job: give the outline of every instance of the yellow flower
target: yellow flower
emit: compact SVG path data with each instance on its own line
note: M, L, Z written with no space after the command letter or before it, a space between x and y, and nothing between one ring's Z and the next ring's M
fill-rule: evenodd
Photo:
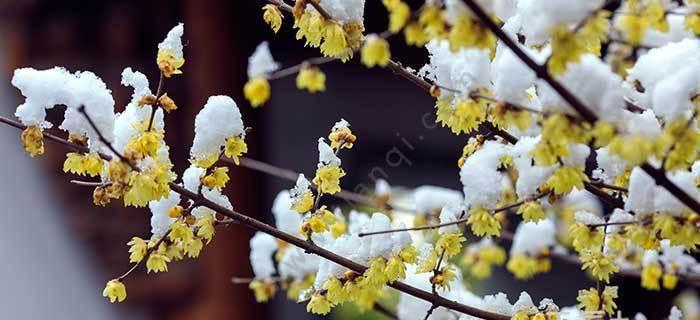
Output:
M428 40L427 36L420 24L416 22L412 22L407 25L404 29L405 42L409 45L422 46L426 44Z
M136 263L142 261L147 254L147 250L148 246L145 240L138 237L133 237L127 244L129 247L129 254L130 252L129 262Z
M343 303L350 297L345 294L346 293L343 289L343 285L336 277L331 277L323 283L323 289L327 291L325 295L329 302L333 304L338 304Z
M548 63L548 70L554 75L560 75L564 73L569 62L578 62L580 59L582 54L586 52L586 47L579 37L569 29L569 26L565 25L561 25L554 28L551 32L552 36L551 45L552 53L549 58Z
M678 281L678 277L674 274L671 274L667 273L665 274L664 274L662 279L663 287L668 290L674 290L677 285Z
M676 219L672 216L668 214L658 214L653 216L653 225L652 223L654 233L658 233L663 238L674 238L680 228L680 225Z
M582 169L568 166L563 166L556 169L552 175L548 179L546 183L547 187L553 190L554 194L561 195L570 193L574 187L580 190L584 189L584 181L587 182L588 178L582 171Z
M530 320L530 318L528 315L527 311L523 310L519 310L521 311L516 312L511 319L512 320Z
M658 248L659 243L656 237L656 233L651 231L648 227L639 225L629 225L624 227L626 233L629 237L630 241L646 250Z
M181 221L177 220L171 224L171 230L168 236L171 241L176 242L178 239L184 243L188 243L192 239L194 235L192 231L187 224Z
M700 11L696 10L694 13L688 14L685 18L684 24L685 28L689 30L695 34L696 36L700 35Z
M484 261L476 261L469 264L469 273L475 278L480 280L485 279L491 276L492 270L492 266Z
M593 313L599 311L601 302L598 292L594 287L589 289L579 290L577 301L579 301L579 307L583 309L587 313Z
M237 166L239 163L239 157L248 152L247 145L242 137L238 136L233 136L235 137L230 137L226 139L226 143L224 151L224 155L233 159L234 162Z
M611 123L603 121L597 121L593 128L592 134L595 139L595 143L594 145L597 149L605 146L609 144L615 134L615 129Z
M683 245L686 249L690 251L695 250L696 246L700 243L700 230L696 226L696 224L690 221L686 221L681 227L678 233L673 237L671 239L672 244Z
M498 265L502 265L505 261L506 257L506 252L502 247L495 245L489 245L487 246L483 246L479 251L479 253L481 260L494 264Z
M326 229L326 224L322 219L315 215L314 215L309 218L308 223L311 229L314 233L321 233L325 231Z
M166 250L164 255L171 259L171 261L178 261L183 259L184 257L184 246L183 242L178 242L168 245Z
M341 190L339 185L341 177L345 176L345 172L339 166L333 165L329 165L327 166L323 166L317 169L316 174L312 182L317 185L319 193L335 194Z
M641 286L646 289L651 290L660 290L659 280L661 279L663 271L659 263L654 262L642 268L641 279Z
M195 258L198 257L203 247L203 241L198 238L192 238L192 239L184 244L184 251L187 255L187 256L191 258Z
M339 237L345 233L347 229L347 224L339 220L337 221L331 225L330 231L334 238L338 238Z
M587 250L580 254L580 260L583 262L581 270L585 270L589 269L592 275L599 280L608 283L611 274L620 271L614 260L614 256L604 254L598 250Z
M477 47L475 48L489 49L494 50L496 45L496 37L489 29L485 27L468 15L464 15L459 17L449 32L448 39L451 51L455 52L462 48Z
M445 258L449 258L457 255L460 253L462 246L462 242L466 241L466 238L462 236L462 232L445 233L438 239L435 245L435 249L441 252L444 252Z
M359 49L362 42L365 37L363 33L364 31L364 24L357 22L348 22L343 25L343 29L345 33L346 40L350 50L346 50L341 57L340 57L342 61L345 61L353 56L354 53L353 50Z
M507 129L512 126L517 127L521 131L525 131L530 126L532 118L529 112L524 110L518 110L503 102L498 102L489 110L489 114L491 117L492 123L498 127L503 129Z
M163 141L164 136L163 132L149 131L139 134L128 142L125 148L129 154L129 152L137 154L138 158L142 158L146 156L156 157L158 149Z
M437 114L437 120L443 127L445 126L449 127L454 134L469 133L475 130L481 122L483 122L486 118L486 106L485 102L480 102L473 99L463 99L457 102L453 108L451 100L445 99L439 99L436 104Z
M114 279L107 282L102 294L104 298L105 297L109 298L110 302L114 303L115 301L122 302L125 300L127 295L125 286L119 279Z
M389 63L391 56L388 43L386 40L375 35L369 35L366 40L361 50L361 60L364 65L370 68L376 66L385 67Z
M168 270L167 263L171 261L171 258L166 254L167 250L167 246L163 243L161 243L158 248L158 249L150 253L147 260L146 264L147 268L147 273L150 273L152 271L156 273L159 272L167 272Z
M197 237L207 240L207 244L210 242L215 232L214 224L215 218L213 214L208 212L202 214L198 220L196 221L195 226L197 229L197 234L196 232Z
M467 222L471 227L473 233L478 236L500 236L500 230L501 226L497 219L484 208L478 207L480 208L474 208L469 211L469 216Z
M170 170L172 164L164 162L160 162L149 167L147 171L137 172L133 172L129 175L128 184L130 188L124 195L124 201L125 205L138 207L145 206L149 201L158 200L168 195L170 191L169 184L174 180L174 176Z
M278 32L281 26L282 22L283 16L281 12L278 7L272 4L268 4L262 7L264 12L263 14L263 18L266 23L270 25L271 29L276 33Z
M415 247L411 246L409 246L404 248L400 251L399 255L404 262L411 264L417 263L417 259L418 253Z
M432 250L429 255L425 257L421 257L421 260L416 272L417 273L431 272L435 267L437 263L438 258L438 254L436 250Z
M296 85L299 90L306 89L311 93L320 92L325 90L325 85L326 77L324 73L317 67L310 67L306 66L301 68L296 78Z
M349 48L345 35L345 31L343 29L341 25L334 21L325 21L323 28L323 42L320 47L321 53L326 56L335 57L339 57L343 55Z
M389 17L389 30L393 33L398 33L408 21L411 13L410 8L408 5L400 0L382 0L383 4L388 10L390 14Z
M182 74L182 71L179 69L184 65L185 61L184 58L176 58L172 50L168 49L159 49L157 55L156 61L158 66L160 70L166 78L170 78L173 75L178 74Z
M68 153L64 162L63 169L64 172L69 172L80 175L98 176L102 171L104 166L104 162L100 156L94 152L93 153L85 154L84 155L77 153Z
M534 257L529 257L523 254L513 254L510 258L506 266L507 270L511 272L516 278L522 280L530 278L536 274L537 274L537 261Z
M258 280L253 280L249 285L249 289L253 290L255 296L256 302L265 302L270 300L274 296L276 291L276 287L274 283Z
M24 149L31 157L38 155L42 155L44 152L43 133L39 125L32 125L27 127L22 131L21 138L23 143Z
M446 265L441 268L437 273L430 278L430 282L440 288L450 290L450 282L456 278L456 273L451 265Z
M212 170L210 174L202 178L202 182L204 186L215 189L220 190L224 188L226 184L230 179L228 175L228 167L218 167Z
M624 10L628 13L621 16L616 27L622 31L626 35L628 42L632 45L639 45L643 39L645 33L650 27L662 32L668 32L669 27L663 4L660 0L653 0L645 1L644 5L637 0L626 2L627 6Z
M612 315L613 311L617 308L616 304L614 301L618 296L618 286L606 286L602 294L602 306L603 306L602 310L609 315Z
M574 223L569 226L568 231L569 234L573 240L572 244L577 252L581 252L585 249L589 249L598 248L603 245L604 235L595 228L590 228L586 225L582 223Z
M298 19L295 15L295 21L294 28L297 28L296 39L299 40L306 37L306 43L304 44L314 47L319 47L323 36L323 30L325 23L324 19L316 11L305 11Z
M330 147L334 149L343 148L350 149L353 147L354 143L357 139L357 138L352 132L349 127L345 126L346 127L336 128L330 133L328 137L331 143Z
M438 38L443 38L447 36L447 32L445 24L445 20L443 15L443 11L436 5L432 4L426 4L421 11L419 17L419 22L423 28L429 39Z
M269 100L270 96L270 86L268 80L262 77L256 77L248 80L244 87L244 94L245 98L249 101L254 108L260 106Z
M588 51L600 57L601 42L607 41L607 32L609 28L609 17L611 16L611 12L606 10L599 10L596 14L587 20L578 33L578 37L581 38Z
M315 314L324 315L328 314L330 312L332 305L324 295L318 294L314 294L309 302L306 307L307 311Z
M397 256L389 258L387 262L385 272L388 282L391 283L397 280L405 278L405 273L406 269L405 265L403 261L400 257Z
M532 200L534 201L529 201L522 205L518 208L517 213L522 215L523 219L526 221L539 221L545 217L545 213L541 205L539 200Z
M303 194L300 198L292 198L292 204L291 209L297 212L302 214L308 212L313 206L314 198L313 193L309 190Z

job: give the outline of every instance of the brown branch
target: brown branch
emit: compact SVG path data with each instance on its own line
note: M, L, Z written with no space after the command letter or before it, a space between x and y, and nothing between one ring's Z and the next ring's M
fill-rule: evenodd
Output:
M454 221L438 224L407 228L394 229L375 231L374 232L360 233L357 235L360 237L375 235L398 232L409 231L414 231L434 229L449 226L461 224L467 222L468 218L462 218ZM506 211L518 207L527 202L535 200L549 195L552 191L547 191L538 194L532 197L527 198L502 207L497 208L493 210L493 213L497 213L502 211Z
M293 13L293 7L290 5L281 0L269 0L267 1L277 6L284 11L286 11L290 13Z
M314 57L292 66L272 72L267 77L268 80L274 80L282 78L298 73L304 67L313 65L318 66L330 62L338 60L338 58L334 57Z
M599 188L614 190L626 193L629 192L627 188L617 186L613 185L607 184L601 181L592 181L588 183Z
M97 134L99 139L104 145L108 147L111 152L120 158L121 161L128 164L133 167L134 167L132 163L117 151L114 147L111 142L106 139L101 132L97 127L87 112L84 105L82 105L77 109L85 117L89 124L92 128Z
M298 179L299 173L264 162L250 158L244 157L240 157L240 166L293 182L294 182ZM342 190L332 195L332 196L349 201L358 203L384 210L397 210L407 212L411 212L415 210L407 208L399 206L394 206L387 204L381 206L375 198L352 192L346 190ZM230 165L235 165L231 159L223 157L219 160ZM317 187L314 183L310 183L312 188L317 189Z
M164 76L163 72L160 72L159 81L156 92L155 97L155 102L152 108L150 116L149 121L148 127L146 131L148 132L152 129L156 111L159 107L160 104L159 99L162 92L163 85L164 81Z
M333 20L333 19L329 13L323 8L320 6L319 1L320 0L308 0L307 3L312 5L316 10L324 19L329 20Z
M521 49L517 43L498 26L475 0L462 0L463 3L469 7L474 15L503 43L524 63L541 79L547 83L587 122L595 123L599 118L575 96L572 92L567 89L552 76L548 71L546 65L541 65L535 62L525 51ZM649 162L646 162L639 167L655 180L657 184L662 186L693 211L700 214L700 202L690 196L671 181L667 177L663 169L659 169L652 166Z
M171 182L169 185L172 190L193 201L254 230L266 233L276 238L305 250L305 252L317 255L358 273L364 273L367 267L309 242L282 231L251 217L226 208L214 202L175 183ZM400 291L439 306L477 317L489 320L508 320L511 318L504 315L491 312L470 306L448 299L439 296L435 296L431 293L409 285L402 282L395 282L388 285ZM62 144L74 150L81 150L85 147L67 141L63 139L56 137L58 139L63 140ZM3 123L14 122L12 126L23 130L26 126L8 119L4 119ZM112 158L108 155L105 155L101 154L106 161Z
M382 305L378 303L375 303L373 307L374 311L378 312L379 313L390 319L398 319L398 316L393 312Z
M69 182L76 185L80 186L91 187L101 187L109 184L111 183L107 183L99 181L90 181L74 180L70 180Z
M614 197L601 189L599 187L588 182L584 182L584 187L587 191L591 193L612 207L617 208L624 209L624 203L621 199Z

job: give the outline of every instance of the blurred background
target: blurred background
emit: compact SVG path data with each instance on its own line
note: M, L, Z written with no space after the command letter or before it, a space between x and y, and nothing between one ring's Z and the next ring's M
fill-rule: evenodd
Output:
M155 87L158 73L155 63L156 46L177 22L185 22L185 72L166 81L165 90L176 102L180 109L166 118L167 137L176 171L181 172L189 165L187 158L193 135L193 118L210 95L224 94L234 97L242 111L246 125L253 128L247 137L250 157L312 175L317 159L317 138L327 135L332 125L342 117L349 121L359 140L353 149L343 153L343 166L349 175L342 181L343 188L363 192L373 189L375 180L382 177L394 185L412 187L428 184L461 189L456 163L465 140L434 124L433 99L412 84L386 70L362 68L356 59L346 64L330 63L321 67L327 75L327 92L315 95L296 90L293 77L272 81L272 100L260 109L252 109L242 95L248 56L261 41L270 41L273 54L284 67L320 54L295 40L291 17L286 16L281 31L276 35L262 22L262 0L96 1L0 0L0 62L3 66L0 76L0 115L11 116L23 97L10 83L14 68L29 66L39 69L62 66L72 71L91 70L103 79L114 94L117 112L130 100L130 89L120 85L120 74L127 65L146 74ZM70 184L61 169L66 150L48 143L45 156L31 160L22 150L18 129L0 126L0 144L4 153L0 173L0 199L5 207L0 230L0 308L3 319L150 319L313 318L300 306L280 296L268 304L257 304L247 286L232 284L229 278L252 276L248 260L248 242L253 232L238 225L222 230L197 260L170 264L170 272L147 275L142 270L129 278L127 303L111 304L100 295L105 282L129 269L127 243L132 236L149 237L149 210L126 209L116 204L103 208L92 205L91 191ZM552 296L560 306L574 305L577 289L595 285L574 267L554 261L552 273L519 283L501 267L488 282L468 284L475 293L482 295L504 291L514 300L521 290L528 290L536 301ZM230 173L229 196L237 210L271 223L270 203L279 190L291 188L292 183L237 167ZM660 293L639 290L638 279L619 279L615 282L621 286L620 307L629 315L642 310L652 319L665 316L677 291ZM411 49L392 39L392 56L417 70L427 60L423 49ZM382 32L388 23L381 1L367 1L365 25L369 32ZM347 311L332 315L337 318L362 317ZM57 120L61 113L50 113Z

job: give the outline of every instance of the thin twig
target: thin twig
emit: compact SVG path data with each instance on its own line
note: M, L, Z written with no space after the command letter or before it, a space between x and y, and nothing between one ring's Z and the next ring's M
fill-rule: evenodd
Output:
M160 72L159 80L155 96L155 102L153 106L152 107L151 113L149 119L149 123L146 132L151 131L154 122L155 114L160 104L159 99L162 92L163 85L164 81L164 76L163 72Z
M106 139L88 114L84 105L82 105L77 109L85 117L89 124L96 133L99 139L104 145L108 147L110 151L118 157L123 162L128 164L133 167L133 164L129 161L115 149L111 142Z
M147 253L146 254L141 260L137 262L128 270L123 274L117 278L118 281L122 281L125 279L142 264L142 262L147 260L149 258L153 251L157 250L159 246L163 243L170 233L171 229L168 229L164 235L159 239L153 247L147 249Z
M592 181L588 183L590 184L600 188L608 189L622 192L626 193L629 192L627 188L617 186L613 185L607 184L601 181Z
M244 157L240 157L239 159L240 166L290 181L295 182L300 174L294 171L276 166L265 162L250 158ZM332 196L349 201L370 206L384 210L396 210L406 212L412 212L416 210L408 208L400 206L388 205L390 204L381 205L375 198L352 192L346 190L342 190L332 195ZM220 160L225 163L235 165L231 159L225 158L221 158ZM312 188L317 189L316 185L311 183Z
M76 185L80 186L91 187L102 187L108 185L112 183L107 182L107 183L99 181L90 181L74 180L70 180L69 182Z
M379 313L390 319L398 319L397 315L393 312L382 305L378 303L375 303L373 307L374 310Z
M234 284L248 284L256 280L256 278L236 277L232 277L230 281ZM276 282L280 282L284 280L283 279L279 277L269 277L264 279L266 281Z
M268 80L274 80L290 76L299 72L303 68L307 66L315 66L322 65L326 63L338 60L338 58L334 57L314 57L292 66L270 73L267 77Z
M411 231L427 230L431 229L435 229L448 226L457 225L467 222L468 218L462 218L454 221L438 224L415 227L384 230L363 233L359 233L357 237L361 237L375 235L398 232ZM515 208L527 202L535 200L549 195L552 191L547 191L538 194L532 197L521 200L505 206L494 209L494 213L505 211Z
M308 0L307 3L311 4L322 17L327 20L333 20L333 19L330 15L325 9L320 6L319 1L320 0Z

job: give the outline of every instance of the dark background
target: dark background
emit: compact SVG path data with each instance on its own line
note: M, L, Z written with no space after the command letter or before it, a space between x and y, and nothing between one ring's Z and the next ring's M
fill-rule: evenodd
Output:
M316 49L304 48L302 42L294 40L291 16L286 14L281 31L276 36L261 19L263 0L115 1L37 1L0 1L5 55L4 78L9 79L15 67L30 66L39 69L62 66L72 71L89 70L100 76L114 93L117 111L121 111L130 98L130 89L120 85L121 72L127 65L148 75L152 86L156 85L158 71L155 65L156 46L177 22L185 22L185 74L168 79L164 89L178 104L179 110L166 117L167 139L176 171L181 172L188 166L187 157L193 134L193 118L210 95L223 94L233 96L243 113L245 124L254 128L247 137L251 157L312 175L317 161L317 139L327 134L334 123L341 118L348 120L359 139L354 148L342 154L343 166L349 174L342 181L343 188L359 191L373 188L375 178L385 178L393 185L412 187L428 184L461 189L456 161L467 138L454 135L434 123L433 99L417 87L387 70L362 68L356 58L346 64L335 62L321 67L327 76L326 92L316 95L296 90L293 77L272 81L272 100L261 108L253 110L242 96L247 60L259 41L270 40L273 56L285 67L319 54ZM239 225L219 232L198 260L172 263L168 273L151 275L140 272L128 279L129 297L126 303L109 305L117 314L126 309L152 319L294 318L305 314L303 307L278 297L272 304L256 304L247 286L230 284L230 276L252 276L248 261L248 240L253 233ZM147 210L125 209L117 205L101 208L93 206L89 191L69 184L61 169L65 150L48 144L42 170L51 186L65 202L66 212L46 212L62 215L75 239L86 248L86 255L103 279L109 279L129 268L125 243L133 236L148 237L150 215ZM519 283L501 267L488 282L469 284L476 293L482 295L505 291L513 301L522 289L530 292L534 301L550 296L561 306L574 305L577 290L596 285L573 266L554 261L552 273ZM291 183L237 167L231 173L229 195L237 210L271 223L270 206L278 191L292 187ZM640 309L652 320L668 314L672 293L639 290L638 279L616 279L621 295L619 305L630 318ZM394 58L416 69L426 62L424 49L406 48L397 37L390 39ZM387 24L386 13L380 1L369 0L366 8L365 27L370 32L382 32ZM23 97L6 82L3 89L12 93L15 103L1 107L2 115L10 115ZM2 135L20 133L4 129ZM51 113L55 120L61 114Z

